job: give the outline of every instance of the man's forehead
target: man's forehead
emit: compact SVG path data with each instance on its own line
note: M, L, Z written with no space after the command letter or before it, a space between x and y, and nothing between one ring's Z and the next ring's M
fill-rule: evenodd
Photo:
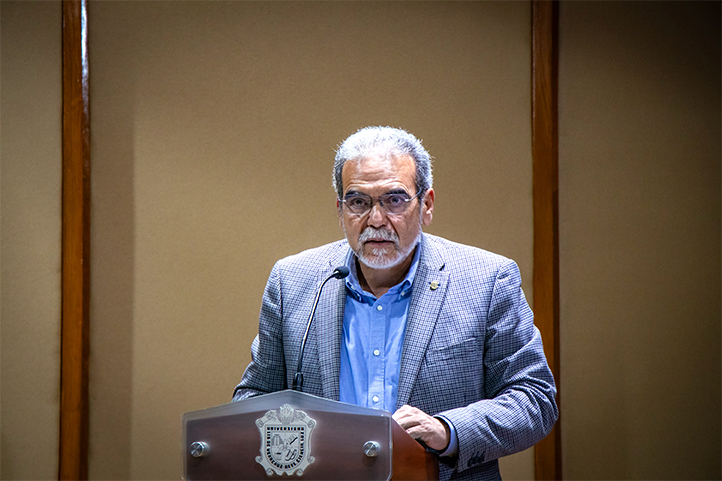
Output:
M415 180L415 164L411 156L407 155L386 155L382 156L376 156L364 157L347 161L344 165L342 172L342 179L345 188L349 183L362 182L360 183L382 181L407 183L413 184Z
M410 166L416 167L413 158L407 154L396 154L392 152L379 152L373 154L348 160L343 167L343 172L347 171L347 167L351 167L355 169L368 163L385 166L391 168L395 167L399 169Z

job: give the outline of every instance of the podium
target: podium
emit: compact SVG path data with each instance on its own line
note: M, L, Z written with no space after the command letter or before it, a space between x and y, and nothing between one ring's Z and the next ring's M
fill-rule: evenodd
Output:
M397 481L438 480L438 461L396 423L388 412L332 401L296 391L286 390L183 414L183 477L186 481L207 480L271 480L277 478L307 480L393 480Z

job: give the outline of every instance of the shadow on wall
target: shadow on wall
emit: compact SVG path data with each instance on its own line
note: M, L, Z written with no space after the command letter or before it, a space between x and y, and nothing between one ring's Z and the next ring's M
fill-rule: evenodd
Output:
M90 360L90 428L89 479L129 479L131 470L132 403L135 245L134 156L134 103L111 101L109 97L133 98L133 82L128 82L128 72L108 78L95 78L98 84L111 87L96 91L91 90L91 277L90 322L91 349ZM111 133L112 137L92 148L92 130ZM104 115L106 103L113 103L113 115ZM99 70L99 75L107 73Z

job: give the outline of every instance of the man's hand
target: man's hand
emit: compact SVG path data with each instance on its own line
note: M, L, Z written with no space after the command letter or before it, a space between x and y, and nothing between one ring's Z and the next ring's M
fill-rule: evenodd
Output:
M450 438L449 430L442 422L418 409L405 404L393 414L393 419L413 438L422 441L430 448L435 450L442 451L448 447Z

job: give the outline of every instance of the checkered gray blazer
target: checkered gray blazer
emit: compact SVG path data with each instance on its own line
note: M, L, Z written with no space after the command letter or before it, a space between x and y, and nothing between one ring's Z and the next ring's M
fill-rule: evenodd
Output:
M558 416L555 384L544 355L540 334L533 323L533 315L522 292L520 272L514 261L480 249L455 243L424 233L420 245L421 251L410 304L400 369L397 408L406 403L432 415L443 414L456 428L459 444L458 458L441 460L440 478L472 480L500 479L497 458L529 448L548 434ZM342 240L280 260L272 270L265 291L260 314L259 333L252 345L252 359L234 393L234 400L290 388L297 363L300 345L315 293L321 283L336 267L345 263L349 248L347 242ZM339 400L340 351L346 291L343 281L330 281L324 289L308 339L303 364L304 392L334 400Z

